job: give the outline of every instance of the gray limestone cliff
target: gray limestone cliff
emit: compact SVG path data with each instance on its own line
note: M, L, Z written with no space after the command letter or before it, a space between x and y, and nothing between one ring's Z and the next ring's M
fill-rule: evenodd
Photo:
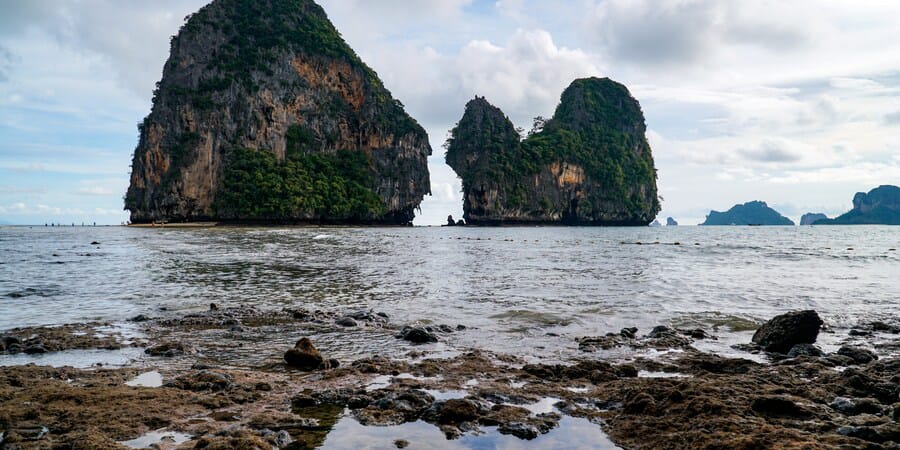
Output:
M189 17L177 36L172 39L170 53L154 95L152 110L139 126L140 138L134 153L130 185L125 200L125 209L130 210L132 222L221 220L226 221L342 223L410 223L424 195L430 193L427 157L432 153L425 131L392 96L375 74L343 40L320 6L309 0L216 0Z
M564 91L553 117L546 121L538 120L535 129L523 140L512 123L501 110L493 106L484 98L477 97L466 105L464 115L453 130L446 144L446 161L462 180L464 195L464 218L469 225L525 224L606 225L647 225L653 220L660 208L656 184L656 173L650 148L645 136L646 127L640 106L624 86L606 78L577 79Z

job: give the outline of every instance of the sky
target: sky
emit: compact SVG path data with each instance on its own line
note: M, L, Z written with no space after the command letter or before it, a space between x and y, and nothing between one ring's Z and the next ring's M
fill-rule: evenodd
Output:
M900 181L900 1L823 2L816 0L734 2L729 0L323 0L319 1L346 40L427 131L435 154L429 159L433 195L425 198L416 225L444 223L447 215L462 216L461 182L443 161L442 143L462 115L465 103L478 94L502 109L516 125L529 130L534 116L551 116L563 89L575 78L590 76L609 77L626 85L644 109L662 200L661 220L670 215L683 224L699 224L710 210L726 210L735 204L760 199L795 221L805 212L823 212L831 216L850 210L853 193ZM169 37L177 32L187 15L202 7L207 0L3 0L0 4L0 224L86 223L117 224L129 219L122 200L128 184L131 158L138 139L137 124L149 113L151 95L168 54Z

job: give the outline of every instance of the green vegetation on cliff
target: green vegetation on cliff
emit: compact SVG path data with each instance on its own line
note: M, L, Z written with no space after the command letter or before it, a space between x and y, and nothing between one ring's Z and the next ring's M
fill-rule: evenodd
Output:
M190 16L170 44L170 54L153 97L153 110L138 126L140 138L132 163L132 180L124 201L133 222L205 220L368 223L410 223L423 196L431 191L426 163L431 150L425 130L410 116L379 79L342 38L321 7L312 0L214 0Z
M215 207L217 214L222 217L255 220L289 221L298 219L316 221L371 221L383 214L385 209L380 197L370 188L374 182L370 158L362 151L340 150L333 154L310 153L306 148L312 142L310 133L297 126L290 128L286 157L280 162L271 151L242 148L233 148L228 155L229 163L223 174L223 181Z
M536 120L536 127L523 141L508 117L481 97L468 103L464 116L452 130L446 145L448 163L462 179L464 191L469 192L480 185L491 184L502 192L499 204L486 207L467 194L467 210L475 215L494 216L497 221L504 221L504 211L527 209L527 215L537 221L556 221L555 216L577 223L612 223L649 222L660 209L655 183L656 174L649 146L644 135L645 125L640 107L624 86L608 79L588 78L574 81L562 94L560 103L551 120ZM579 167L585 175L585 180L568 192L558 192L533 186L535 177L552 165L563 163Z
M853 197L853 209L833 219L824 219L813 222L818 225L854 225L867 224L900 225L900 187L889 185L882 185L866 193L860 192Z

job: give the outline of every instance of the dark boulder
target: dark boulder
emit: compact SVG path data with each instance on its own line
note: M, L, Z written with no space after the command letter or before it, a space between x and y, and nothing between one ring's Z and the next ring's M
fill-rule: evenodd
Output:
M38 344L29 345L24 349L24 353L29 354L41 354L49 352L43 345L38 343Z
M284 355L284 359L288 366L306 371L311 371L316 370L323 366L324 360L322 356L312 343L309 338L303 337L296 343L294 348L288 350Z
M851 358L855 364L865 364L878 359L878 356L873 352L864 348L848 346L842 346L837 352L837 354Z
M437 422L440 424L458 424L464 422L473 421L478 418L478 411L475 403L470 400L464 399L449 399L443 403L437 416Z
M824 352L817 347L811 344L796 344L788 351L787 356L793 358L802 356L813 357L820 357L824 356Z
M752 338L753 343L770 352L787 353L794 346L798 344L811 344L815 342L823 322L816 312L812 310L806 310L786 313L775 317L764 324L756 331Z
M350 317L342 317L335 322L337 325L345 327L354 327L359 326L357 322L354 318Z
M420 327L410 327L408 326L403 328L399 334L396 337L410 342L419 344L426 343L433 343L438 341L436 336L424 328Z
M635 339L638 329L639 328L633 327L625 327L627 328L622 328L620 331L620 335L625 338L631 339Z
M863 398L857 399L845 397L837 397L828 405L833 409L845 415L852 416L862 414L881 414L884 408L882 406L876 399L868 398Z
M145 350L145 353L151 356L173 357L183 355L189 351L188 347L180 343L169 342L150 347Z

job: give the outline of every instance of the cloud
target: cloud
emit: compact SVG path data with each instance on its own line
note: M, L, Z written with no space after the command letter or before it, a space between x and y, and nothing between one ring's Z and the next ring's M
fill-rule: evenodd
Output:
M786 143L773 140L765 140L758 147L738 149L738 153L747 159L760 162L770 162L779 163L800 161L803 154L795 149L791 149Z
M884 116L884 122L886 125L893 126L900 125L900 111L894 111L896 112L889 113Z

